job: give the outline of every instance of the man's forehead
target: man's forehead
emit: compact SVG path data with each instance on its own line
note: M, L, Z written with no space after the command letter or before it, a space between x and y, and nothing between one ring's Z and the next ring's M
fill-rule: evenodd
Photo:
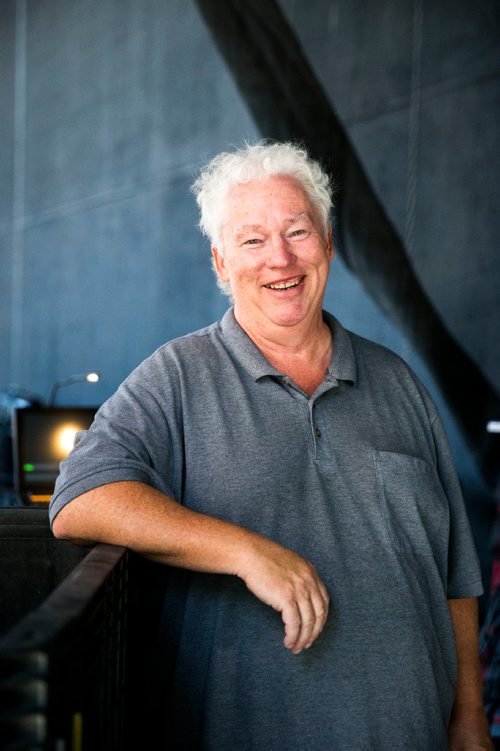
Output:
M219 226L221 231L229 232L232 236L250 230L254 231L279 222L280 226L286 227L300 220L306 221L315 226L319 220L309 196L300 182L293 176L279 174L235 184L229 189L223 202Z
M240 182L235 182L228 188L227 195L229 198L233 195L250 194L258 194L263 192L274 191L284 192L292 191L303 195L307 200L307 194L301 182L295 176L286 174L274 174Z

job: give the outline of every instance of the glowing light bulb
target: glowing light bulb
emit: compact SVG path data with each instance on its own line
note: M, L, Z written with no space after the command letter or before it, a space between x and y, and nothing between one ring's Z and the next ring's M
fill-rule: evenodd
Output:
M85 378L88 382L95 383L99 381L99 374L96 372L90 372L86 374Z
M67 424L62 426L56 433L54 437L55 446L56 446L57 453L62 459L70 453L73 448L76 434L82 428L74 424Z

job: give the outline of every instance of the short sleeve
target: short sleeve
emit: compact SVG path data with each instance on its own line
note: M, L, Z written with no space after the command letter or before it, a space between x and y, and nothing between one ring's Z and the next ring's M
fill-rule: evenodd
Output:
M437 470L444 490L448 500L450 512L450 526L448 546L448 570L447 595L448 599L480 596L484 590L482 584L480 566L468 520L464 501L458 478L455 470L447 437L439 416L435 416L432 427L436 451Z
M173 487L173 426L175 422L175 398L168 380L162 376L158 363L145 361L120 387L114 395L100 408L90 429L78 434L73 451L62 463L49 510L51 524L64 505L83 493L106 484L121 481L138 481L149 485L175 498Z

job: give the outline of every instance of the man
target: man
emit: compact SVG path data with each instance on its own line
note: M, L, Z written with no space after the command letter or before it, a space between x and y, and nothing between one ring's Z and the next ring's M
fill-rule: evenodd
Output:
M102 409L63 467L51 506L54 534L78 542L101 541L123 545L175 568L167 596L175 624L167 637L176 663L169 703L171 742L173 748L385 750L491 749L481 701L475 597L482 592L476 557L449 452L436 411L425 390L403 362L387 350L347 332L321 308L333 253L329 217L331 201L327 178L305 152L293 145L260 143L213 159L195 184L203 230L209 235L217 279L235 303L219 323L165 345L135 370Z

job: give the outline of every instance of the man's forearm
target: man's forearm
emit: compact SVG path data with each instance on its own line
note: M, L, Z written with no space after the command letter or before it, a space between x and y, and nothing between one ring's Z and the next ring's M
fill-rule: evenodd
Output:
M240 577L252 593L262 601L281 613L285 628L285 645L295 653L311 645L323 628L328 612L328 594L314 567L299 555L271 540L235 524L189 510L157 490L138 482L119 482L102 486L83 494L64 506L54 519L53 532L58 537L78 543L103 542L125 546L159 562L202 572L233 574Z
M251 533L238 526L187 509L164 494L140 482L117 482L98 487L79 496L65 506L54 519L53 530L56 537L83 543L103 542L125 546L139 553L163 563L195 570L219 573L237 574L239 558Z
M448 604L454 630L457 660L457 680L455 701L449 728L449 751L471 751L483 749L493 749L483 705L481 672L479 658L478 614L477 599L471 598L449 600Z

